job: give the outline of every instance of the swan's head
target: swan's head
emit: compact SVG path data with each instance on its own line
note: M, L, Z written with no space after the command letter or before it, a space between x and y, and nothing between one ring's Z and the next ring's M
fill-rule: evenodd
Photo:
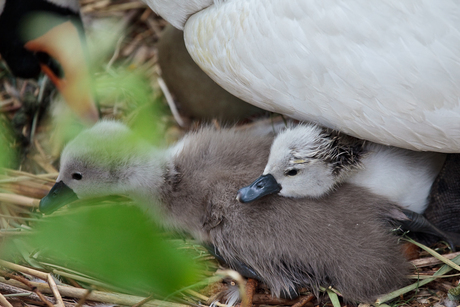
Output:
M238 199L243 202L249 202L269 194L277 193L282 196L299 198L303 197L318 198L330 192L337 184L341 182L348 172L360 165L359 155L362 151L362 141L350 142L348 136L333 133L313 124L305 124L287 129L279 134L275 139L272 145L268 162L262 176L248 186L239 191Z
M208 7L214 3L214 0L149 0L143 0L151 9L170 23L175 27L181 30L183 30L186 22L190 16Z
M150 167L161 160L152 158L152 147L140 138L123 124L113 121L102 121L90 129L84 131L68 144L62 152L60 172L55 185L46 197L40 201L40 212L49 213L77 198L81 199L118 194L124 194L128 195L145 181L150 180L154 176L161 179L160 168ZM157 169L158 175L153 170L149 175L145 169Z

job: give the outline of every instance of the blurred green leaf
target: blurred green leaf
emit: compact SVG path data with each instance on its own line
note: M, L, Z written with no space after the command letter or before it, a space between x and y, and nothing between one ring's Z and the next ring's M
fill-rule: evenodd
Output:
M15 142L12 136L12 131L10 126L7 120L2 116L0 116L0 167L15 167L17 163L17 152L13 147Z
M103 105L105 101L113 104L118 101L118 105L125 108L130 118L129 122L131 127L139 136L153 144L159 144L163 142L165 126L163 118L169 112L158 97L157 98L148 79L142 70L133 71L125 67L121 66L116 69L112 69L109 73L99 74L95 80L94 86L96 90L98 102L99 100Z
M45 218L35 226L37 233L28 240L30 245L35 248L41 248L45 256L51 256L60 260L64 263L71 263L73 268L98 278L106 282L131 291L135 293L153 293L161 295L166 295L197 282L200 270L198 264L192 260L192 256L187 254L171 242L162 238L161 232L137 207L118 205L115 206L102 206L81 208L68 215L58 215Z

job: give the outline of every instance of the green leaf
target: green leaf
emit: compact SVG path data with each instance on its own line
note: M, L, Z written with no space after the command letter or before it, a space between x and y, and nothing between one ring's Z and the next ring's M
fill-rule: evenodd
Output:
M58 257L66 265L91 275L113 285L127 289L135 293L151 293L166 295L196 282L199 272L199 267L192 259L191 255L186 254L171 242L165 240L161 232L137 207L120 205L81 208L71 214L65 215L57 215L45 218L35 226L37 232L29 241L32 246L40 247L45 254L54 258Z
M12 131L10 126L7 120L2 116L0 118L0 167L14 167L17 162L17 158L15 157L16 151L13 147L14 145L14 140L12 136Z
M331 301L333 306L336 307L341 307L341 305L338 297L336 293L330 289L326 289L327 293Z

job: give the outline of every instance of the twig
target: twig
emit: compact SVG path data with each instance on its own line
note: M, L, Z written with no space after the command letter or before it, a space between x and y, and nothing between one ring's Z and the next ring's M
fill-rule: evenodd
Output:
M436 265L444 262L435 257L426 257L428 258L423 258L417 259L410 261L410 263L417 267L423 267ZM459 255L460 255L460 252L456 252L454 253L441 255L449 260L454 258Z
M153 299L153 295L151 295L149 296L143 300L138 303L133 305L132 307L139 307L145 304Z
M6 219L4 215L10 215L10 214L6 205L5 204L1 204L0 209L2 213L1 215L0 213L0 219L2 223L1 224L1 228L4 229L10 228L10 224L8 220ZM12 217L13 219L15 218L13 217Z
M203 301L208 301L209 299L210 298L206 296L190 289L188 289L184 291L195 297Z
M66 279L68 283L74 287L79 288L84 288L73 279L69 277L65 277L65 279Z
M83 306L84 302L85 303L92 291L92 289L88 289L85 291L87 291L85 295L81 298L80 299L75 307L79 307Z
M34 293L32 291L26 290L10 285L2 283L0 283L0 292L3 293L9 293L17 295L27 296L29 299L42 302L41 301L40 298ZM51 302L54 303L54 300Z
M421 280L425 279L429 279L436 278L436 279L443 278L447 278L460 276L460 273L456 274L446 275L438 276L434 277L433 275L407 275L407 278L412 279Z
M18 176L20 177L16 177L4 179L0 179L0 184L7 183L13 183L25 181L35 180L36 178L28 176ZM54 180L46 178L42 178L45 180L50 182L54 182ZM49 177L50 175L51 174L46 174L41 176L45 176ZM38 175L37 177L39 177Z
M57 171L47 160L40 155L39 154L35 154L37 155L32 156L32 160L33 160L44 170L49 173L56 173Z
M0 168L0 170L4 171L8 174L12 176L26 176L38 179L41 179L55 181L47 178L55 178L57 177L59 173L58 172L45 174L41 174L37 175L26 172L10 169L4 168Z
M253 299L255 291L257 287L258 283L255 279L249 278L248 279L246 283L246 303L243 299L242 304L242 306L247 307L251 307L253 303Z
M313 294L310 294L309 296L301 298L297 303L292 306L293 307L301 307L305 306L308 302L312 301L315 297Z
M0 188L3 188L8 191L9 194L14 194L32 198L36 199L40 199L44 197L44 196L48 194L52 186L43 185L40 187L32 186L34 185L25 184L19 183L21 184L8 184ZM21 208L19 206L15 206L15 208L14 206L15 211L19 211L15 209ZM26 212L23 212L27 214L30 213L30 209ZM25 181L28 182L33 182L31 181ZM11 205L10 208L11 210Z
M83 13L87 13L99 10L105 7L109 2L110 4L110 0L106 0L108 1L94 1L92 2L96 2L95 4L82 6L81 11Z
M38 199L28 197L19 195L4 193L0 193L0 201L1 201L9 203L16 205L24 206L28 207L37 208L39 205L40 200Z
M20 272L28 274L39 278L47 282L48 283L53 295L55 296L57 303L56 305L59 307L64 307L64 303L58 289L56 284L53 279L51 274L46 273L36 270L25 267L12 263L1 260L0 261L0 265L11 270Z
M0 294L0 302L1 306L8 307L13 307L1 293Z
M412 243L426 251L436 258L455 269L458 271L460 271L460 266L452 261L441 255L432 249L411 239L409 238L407 238L403 239L411 243Z
M0 101L0 108L2 108L7 105L14 103L14 99L12 98L8 98L10 99L7 99ZM1 110L0 112L2 112Z
M4 271L0 270L0 274L7 278L14 279L22 283L28 287L37 295L38 295L41 300L49 307L54 307L54 306L35 286L31 284L31 282L23 277L11 274Z
M123 11L133 9L137 9L148 8L146 4L139 2L129 2L131 3L127 3L116 5L111 5L107 10L106 8L105 12L110 12Z
M70 273L55 269L51 270L54 274L62 276L66 278L70 278L74 280L80 281L88 284L104 288L112 288L111 286L102 282L89 278L75 274ZM121 289L116 289L119 290Z
M47 160L47 156L45 152L42 147L38 141L38 140L35 139L34 142L35 147L37 150L39 154L42 158L43 161L46 161ZM50 173L56 173L54 172L47 172Z
M173 116L176 121L181 127L185 127L185 124L180 115L174 102L174 100L166 84L163 79L159 76L158 77L157 81L162 91L171 110Z
M40 112L40 108L38 108L35 113L33 117L32 124L30 130L29 141L30 143L34 143L35 132L36 130L38 119ZM39 94L37 100L39 105L41 105L43 101L45 89L47 85L48 77L45 75L42 80L41 84L39 88Z
M123 292L121 288L114 286L95 280L91 278L82 276L78 274L74 274L59 270L53 268L52 272L57 275L59 275L66 278L70 278L74 280L80 281L94 286L112 290L112 291ZM39 264L46 265L50 265L48 264L41 263Z
M292 299L294 300L279 298L275 297L270 294L265 294L255 293L253 299L253 304L256 305L281 305L285 306L286 305L291 306L298 302L300 301L297 299Z
M19 297L30 297L31 294L26 292L22 293L19 293L5 294L5 298L8 297L14 298Z
M117 293L109 293L101 291L93 291L88 295L87 299L92 301L115 304L124 305L133 305L146 298L135 296ZM87 293L87 289L82 289L66 286L58 285L57 287L59 291L62 295L66 297L79 298L83 297ZM144 305L146 307L190 307L187 305L180 304L164 301L154 300L149 302ZM31 284L38 288L42 293L52 293L49 285L42 283L31 282ZM14 280L5 280L4 278L0 278L0 283L3 283L25 289L24 285Z
M106 70L110 70L111 67L115 61L118 57L120 53L120 48L121 44L123 41L124 40L124 36L121 36L118 40L116 44L114 52L111 58L107 64L106 66Z

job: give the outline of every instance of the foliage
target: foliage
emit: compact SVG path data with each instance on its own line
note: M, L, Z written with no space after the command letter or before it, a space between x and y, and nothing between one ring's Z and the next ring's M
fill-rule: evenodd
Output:
M3 116L0 116L0 167L14 167L17 163L17 149L14 148L14 143L11 130L9 123L5 120Z
M100 202L95 205L75 208L64 215L60 212L48 217L44 217L31 225L34 230L33 234L21 240L20 245L39 253L41 258L51 259L53 264L73 269L135 294L154 294L166 296L196 282L202 269L193 258L169 240L165 240L163 232L136 207L123 205L101 206ZM91 81L92 89L104 115L105 110L110 109L109 117L127 121L137 135L157 145L163 142L165 109L161 106L159 97L152 88L151 81L146 78L146 73L143 69L134 70L129 66L112 63L106 64L114 41L89 41L88 45L99 49L91 64L94 75ZM53 116L53 135L52 142L56 144L65 144L86 127L76 115L68 111ZM18 255L18 238L2 246L2 256L11 259L12 255ZM0 153L0 165L5 161L11 161L12 157L5 154L3 149ZM4 137L0 135L0 148L4 148ZM25 258L29 258L23 250L19 253Z
M69 267L99 279L135 294L145 294L152 293L165 296L196 282L200 267L192 259L192 255L186 253L170 241L165 239L160 230L137 207L124 205L96 206L79 208L68 214L59 214L44 218L34 226L36 232L25 240L27 245L41 253L40 258L52 258L55 264Z

